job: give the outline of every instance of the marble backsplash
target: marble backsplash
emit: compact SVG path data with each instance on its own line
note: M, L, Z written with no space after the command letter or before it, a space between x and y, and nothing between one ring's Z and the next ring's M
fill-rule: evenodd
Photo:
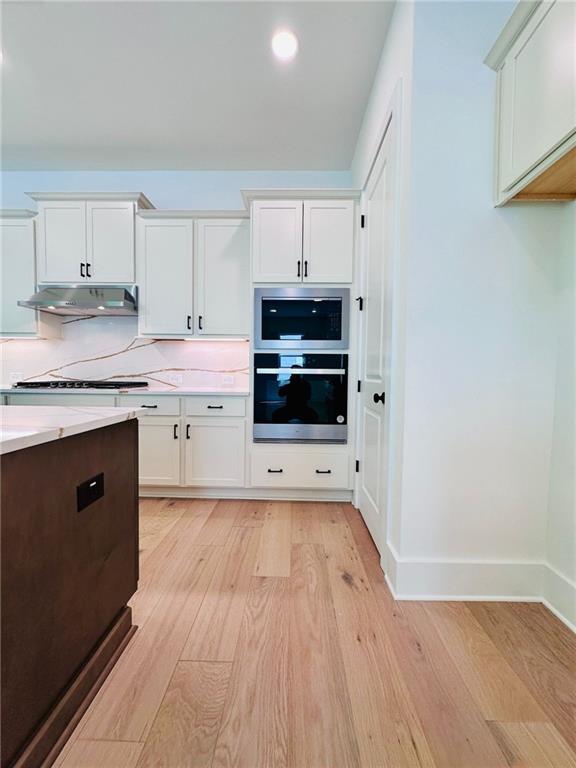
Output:
M11 386L16 380L133 379L144 379L155 386L248 390L249 384L249 345L247 341L175 340L156 340L137 337L137 319L126 317L99 318L64 319L62 339L40 340L22 340L12 339L0 341L0 383L3 388Z

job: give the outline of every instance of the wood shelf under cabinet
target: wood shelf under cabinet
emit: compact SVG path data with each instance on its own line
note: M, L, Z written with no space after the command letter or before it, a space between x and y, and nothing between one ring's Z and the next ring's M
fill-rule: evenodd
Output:
M539 176L532 181L521 191L511 199L520 201L565 201L576 200L576 147L574 147Z

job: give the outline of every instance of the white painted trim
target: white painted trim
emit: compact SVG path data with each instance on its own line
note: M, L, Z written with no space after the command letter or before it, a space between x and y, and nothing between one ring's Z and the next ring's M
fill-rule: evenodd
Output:
M494 70L498 69L512 46L539 5L541 4L542 0L520 0L506 23L497 39L484 59L484 63Z
M5 218L24 219L33 218L37 216L38 212L27 209L0 209L0 218Z
M336 200L340 199L351 200L360 200L361 190L355 189L333 188L279 189L271 188L241 189L242 198L247 210L250 210L251 204L256 200L312 200L317 199Z
M140 208L153 210L154 206L150 201L143 193L137 192L27 192L27 196L36 201L75 201L79 200L102 201L108 201L112 202L117 201L134 202Z
M309 501L313 502L330 501L343 503L351 501L351 491L341 490L315 490L255 488L189 487L159 486L140 486L139 491L140 497L145 498L170 497L175 498L209 498L296 501Z
M543 584L543 602L551 611L576 633L576 583L561 573L549 563L544 565Z
M162 219L166 218L175 219L239 219L249 219L249 212L245 210L179 210L157 209L151 210L142 210L138 211L137 215L142 218L149 219Z

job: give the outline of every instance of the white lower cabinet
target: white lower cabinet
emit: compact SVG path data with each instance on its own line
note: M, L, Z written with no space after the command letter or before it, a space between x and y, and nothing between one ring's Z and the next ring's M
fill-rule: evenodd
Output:
M245 483L245 421L241 419L199 417L185 420L185 437L184 486L229 487L243 487Z
M180 485L181 476L180 469L181 426L178 418L157 417L149 418L139 417L139 477L140 485L146 485L169 486Z
M350 488L349 456L347 452L334 452L319 450L303 450L292 452L282 452L253 450L251 460L251 485L257 487L319 489L346 489Z

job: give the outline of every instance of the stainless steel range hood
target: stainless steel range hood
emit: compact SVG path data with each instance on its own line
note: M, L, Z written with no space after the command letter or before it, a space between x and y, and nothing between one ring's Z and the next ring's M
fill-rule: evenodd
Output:
M37 291L31 298L17 302L19 306L59 315L92 316L110 315L133 316L137 314L137 285L92 285L80 284L78 285L52 285L38 286Z

